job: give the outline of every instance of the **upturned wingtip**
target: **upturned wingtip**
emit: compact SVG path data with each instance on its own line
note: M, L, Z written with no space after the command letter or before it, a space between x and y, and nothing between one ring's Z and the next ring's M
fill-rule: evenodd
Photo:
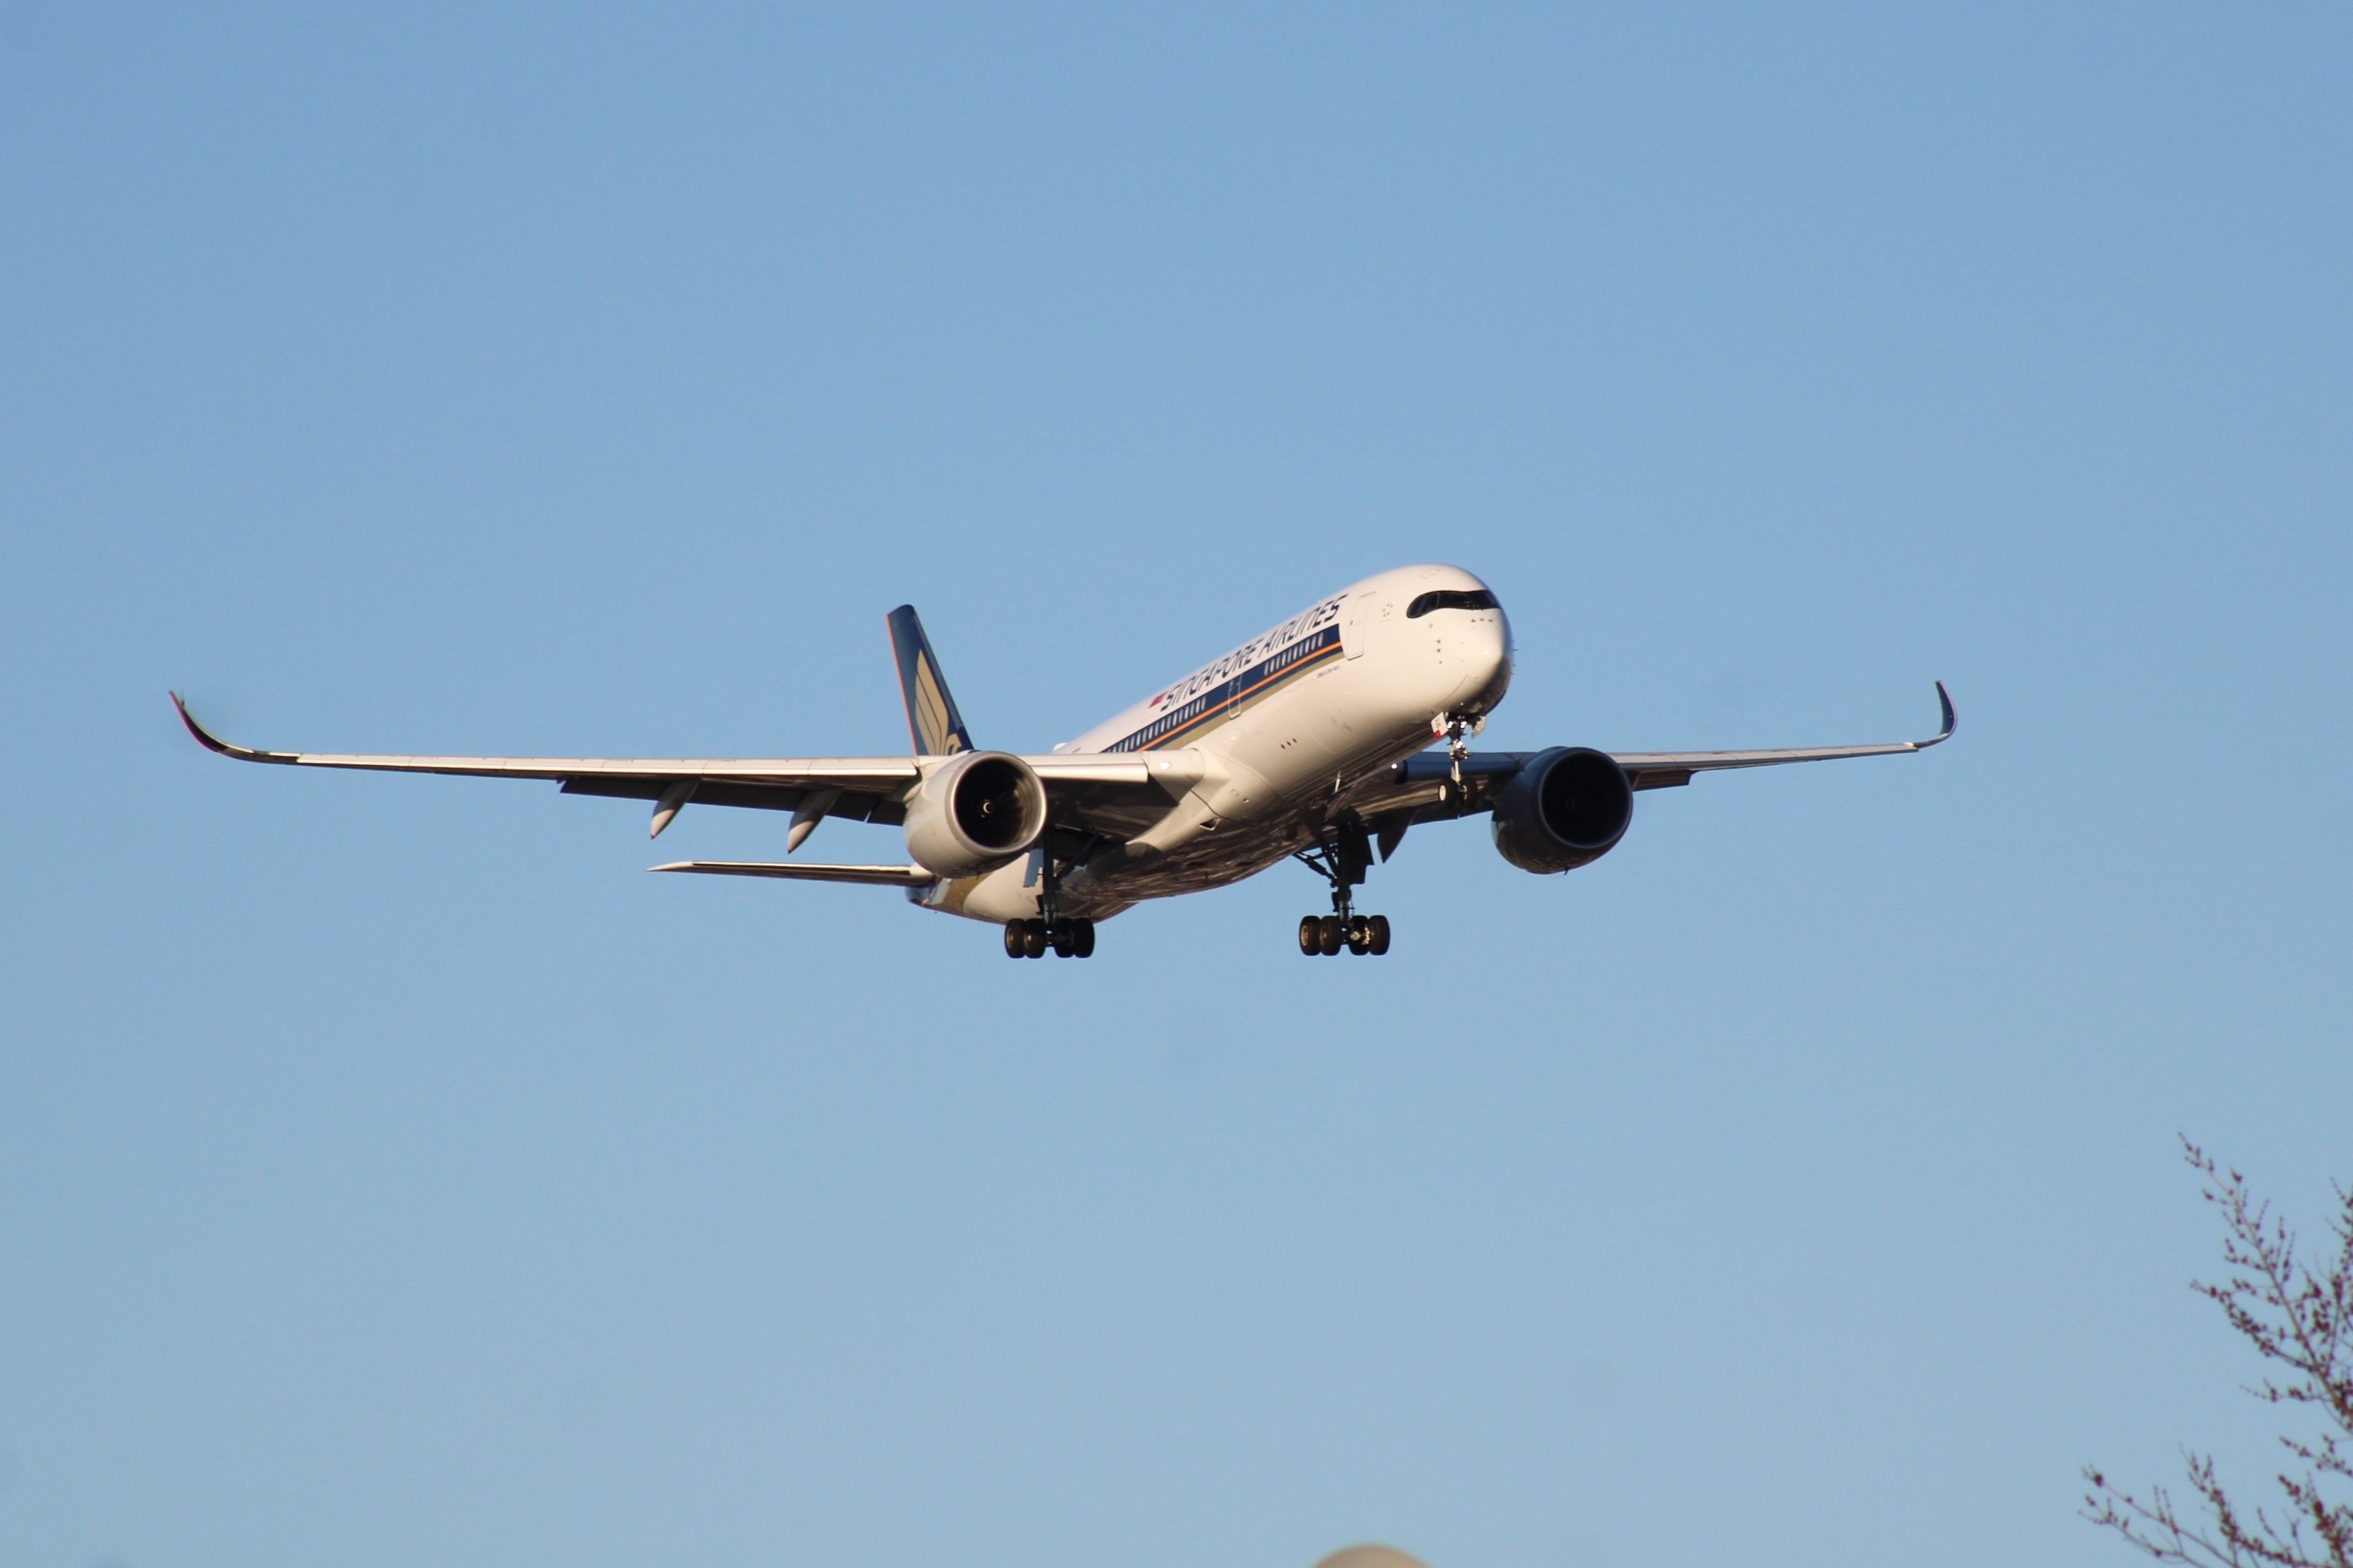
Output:
M1956 709L1946 684L1940 679L1934 682L1940 707L1940 730L1932 739L1919 743L1923 746L1937 744L1952 737L1957 728L1957 715Z
M175 691L169 693L179 718L194 739L209 751L233 759L252 762L290 763L300 760L295 754L262 751L228 742L208 731L193 716L181 694Z
M193 738L208 750L224 754L230 754L232 748L208 731L193 717L182 694L175 690L168 693L178 717Z

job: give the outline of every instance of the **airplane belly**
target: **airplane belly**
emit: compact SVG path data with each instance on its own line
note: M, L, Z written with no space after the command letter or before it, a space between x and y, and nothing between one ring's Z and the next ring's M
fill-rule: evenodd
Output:
M1099 871L1092 868L1065 885L1072 893L1122 908L1144 900L1171 897L1229 885L1266 869L1314 840L1298 816L1287 815L1278 819L1256 824L1227 823L1214 832L1200 834L1164 852L1146 858L1134 858Z

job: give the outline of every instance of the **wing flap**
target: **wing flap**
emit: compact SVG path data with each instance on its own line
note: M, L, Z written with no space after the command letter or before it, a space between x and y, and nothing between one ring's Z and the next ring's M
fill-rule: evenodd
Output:
M696 805L785 811L797 811L807 798L828 789L837 795L825 813L828 817L897 826L903 818L903 808L894 795L866 793L833 785L758 784L705 780L697 784L691 800ZM673 781L660 777L612 777L575 776L564 779L560 793L603 797L656 801L662 798Z
M1150 767L1144 758L1128 753L1056 753L1021 758L1049 784L1145 785L1153 782Z

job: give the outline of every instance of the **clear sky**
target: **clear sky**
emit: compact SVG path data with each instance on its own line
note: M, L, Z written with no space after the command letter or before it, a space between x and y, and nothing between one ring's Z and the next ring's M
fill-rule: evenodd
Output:
M2185 1283L2217 1250L2174 1138L2197 1135L2312 1223L2353 1164L2352 812L2353 21L2342 5L1052 9L9 6L0 16L0 727L11 804L0 868L0 1562L132 1568L695 1563L1266 1565L1378 1537L1450 1568L2126 1563L2073 1512L2082 1462L2163 1479L2195 1439L2253 1484L2273 1468L2233 1343ZM653 847L643 806L504 784L244 769L203 754L172 721L169 687L235 739L305 749L666 755L894 752L905 743L881 616L916 602L981 743L1041 751L1358 575L1421 559L1479 571L1514 617L1520 662L1488 744L1677 748L1897 739L1934 729L1933 677L1953 685L1960 737L1932 755L1719 777L1642 798L1622 848L1567 879L1511 869L1475 823L1417 829L1364 900L1398 926L1387 960L1302 961L1291 931L1321 886L1296 868L1112 921L1092 963L1008 963L993 929L913 911L892 892L647 877L656 858L777 855L782 817L694 807ZM805 854L892 858L892 831L830 824Z

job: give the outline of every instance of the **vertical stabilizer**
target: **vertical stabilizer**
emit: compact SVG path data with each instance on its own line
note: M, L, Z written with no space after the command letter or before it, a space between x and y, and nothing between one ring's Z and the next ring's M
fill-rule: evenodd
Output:
M902 605L889 613L887 619L914 750L917 755L944 755L975 749L913 605Z

